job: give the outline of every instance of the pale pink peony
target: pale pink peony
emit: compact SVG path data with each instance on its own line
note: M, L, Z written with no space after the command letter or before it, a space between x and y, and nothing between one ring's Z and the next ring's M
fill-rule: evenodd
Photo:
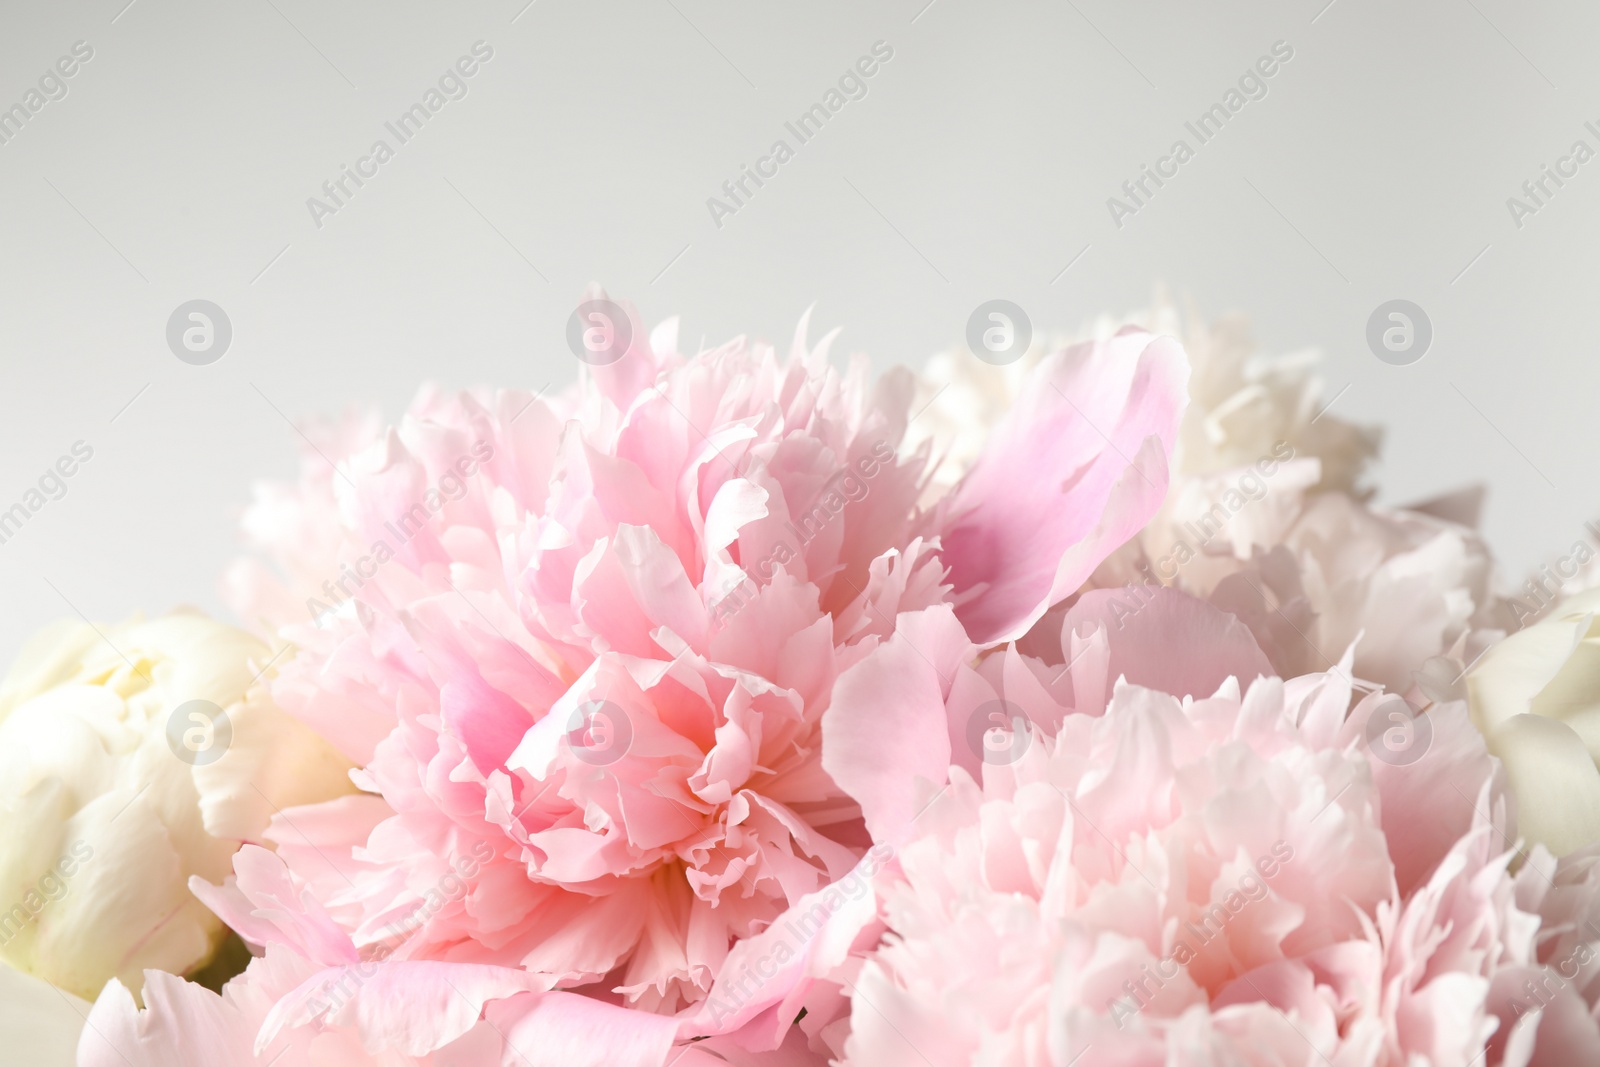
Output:
M698 1005L733 948L793 905L849 874L871 842L860 803L828 773L823 726L837 677L882 647L900 619L939 609L982 645L1020 636L1150 517L1166 489L1166 460L1184 404L1185 363L1177 344L1135 331L1049 357L1036 370L1030 399L999 427L973 475L930 510L919 507L928 457L900 449L910 412L911 378L897 371L872 384L860 359L841 375L800 337L788 359L741 341L685 358L670 323L556 400L519 393L449 396L426 390L394 429L368 422L317 435L301 487L263 490L245 525L288 581L247 565L233 575L239 609L295 643L274 696L356 762L361 796L284 812L268 832L295 892L312 898L362 958L517 969L552 986L662 1014ZM249 918L269 905L247 893L224 912L257 945L273 938ZM453 877L461 891L436 894Z
M1378 741L1395 697L1368 696L1349 712L1352 690L1343 672L1222 687L1212 697L1181 699L1123 682L1102 713L1067 712L1050 738L1028 721L1029 743L983 765L981 782L957 766L944 787L924 776L917 790L862 795L863 806L898 844L864 902L801 906L738 949L707 1004L781 1037L796 1005L809 1009L800 1026L851 1066L1050 1065L1328 1064L1345 1065L1472 1064L1500 1027L1490 990L1500 974L1536 965L1537 903L1509 876L1511 818L1499 772L1460 703L1432 706L1424 715L1431 738L1420 757L1403 763ZM903 626L895 641L921 638L928 660L888 662L904 687L944 695L952 733L963 716L962 672L941 682L941 631L931 608L925 631ZM738 984L764 960L798 960L752 993ZM1091 692L1105 675L1090 653L1072 671ZM1027 671L1003 669L1008 698L1033 688ZM892 728L876 741L886 759L911 739Z

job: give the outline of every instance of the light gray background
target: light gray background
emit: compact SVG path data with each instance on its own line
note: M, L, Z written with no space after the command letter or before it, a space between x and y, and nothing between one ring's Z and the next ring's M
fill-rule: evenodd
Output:
M575 377L563 324L589 281L636 301L648 323L681 313L686 344L746 332L786 343L803 309L884 366L959 344L969 311L994 296L1021 303L1039 330L1072 329L1099 311L1138 308L1162 282L1213 312L1247 311L1268 350L1320 346L1335 411L1388 426L1383 499L1400 502L1483 479L1491 488L1486 529L1504 558L1519 569L1566 550L1600 506L1593 452L1595 241L1600 215L1600 160L1592 161L1519 231L1505 200L1564 152L1600 114L1600 9L1508 0L988 3L965 0L785 4L690 0L318 4L308 0L103 0L44 6L5 0L0 22L0 106L10 106L80 38L96 55L0 154L0 505L13 503L78 438L92 443L95 458L0 551L0 652L7 661L27 632L74 609L100 622L190 603L217 610L216 577L237 549L236 520L253 480L296 471L294 420L375 401L394 416L422 382L538 386ZM1119 231L1105 203L1279 39L1295 50L1269 87ZM705 202L880 39L895 51L869 87L719 230ZM347 206L317 229L305 203L480 38L495 57ZM1413 367L1384 366L1366 350L1365 321L1376 304L1400 296L1423 305L1435 325L1432 351ZM217 301L233 320L232 349L212 367L180 364L163 339L168 314L194 297Z

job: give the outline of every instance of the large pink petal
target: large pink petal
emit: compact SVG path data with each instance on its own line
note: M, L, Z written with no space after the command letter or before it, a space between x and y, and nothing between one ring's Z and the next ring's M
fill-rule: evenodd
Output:
M309 978L275 1005L262 1025L255 1047L264 1049L282 1029L310 1025L354 1028L368 1053L393 1048L409 1056L421 1056L454 1041L476 1025L489 1003L526 993L542 992L551 984L549 978L508 968L481 965L389 960L329 968Z
M326 1046L317 1057L309 1050L315 1035L288 1035L256 1050L255 1041L260 1021L275 1000L320 968L281 946L274 946L263 956L253 959L245 972L228 982L220 995L200 985L154 969L144 972L143 1010L116 978L107 984L89 1012L78 1048L77 1063L84 1067L203 1067L213 1064L301 1067L329 1062ZM356 1067L369 1062L365 1057L344 1057L335 1061Z
M1157 511L1167 491L1169 459L1187 397L1188 362L1180 344L1130 327L1108 341L1086 343L1046 358L1030 376L1017 406L993 433L981 456L941 508L937 519L945 560L956 594L969 593L958 614L976 642L986 644L1019 638L1049 607L1077 589L1102 560L1139 530Z
M945 784L951 759L951 744L947 726L946 700L958 666L973 649L948 604L899 616L895 634L868 657L840 675L823 720L823 767L838 785L859 803L874 841L897 843L935 787Z
M250 1021L231 1008L219 995L172 975L153 970L146 972L143 994L147 1010L141 1012L128 990L115 978L107 985L92 1007L79 1045L77 1062L84 1067L175 1067L201 1062L203 1056L231 1064L251 1064L253 1031Z
M669 1061L678 1025L676 1018L619 1006L579 994L552 992L536 997L519 998L492 1011L491 1020L503 1035L509 1049L503 1063L525 1067L660 1067Z

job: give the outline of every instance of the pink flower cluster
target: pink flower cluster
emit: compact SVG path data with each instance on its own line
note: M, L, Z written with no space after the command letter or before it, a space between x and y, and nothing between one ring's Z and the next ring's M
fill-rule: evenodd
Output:
M395 426L362 416L312 429L299 483L262 487L244 522L255 553L227 577L240 614L292 647L271 695L354 764L351 795L279 811L221 885L193 878L191 891L251 948L252 961L218 993L173 975L148 972L141 1004L114 980L92 1006L78 1056L87 1067L220 1063L661 1066L842 1065L1567 1064L1600 1059L1600 852L1519 853L1514 799L1463 703L1412 685L1397 650L1426 661L1462 650L1484 579L1440 520L1369 518L1347 479L1318 489L1320 466L1346 472L1360 462L1262 449L1294 484L1252 521L1270 537L1159 583L1124 577L1171 547L1203 484L1234 485L1261 464L1250 446L1198 470L1186 353L1176 340L1131 326L1035 358L998 413L955 420L965 443L920 426L925 383L901 369L874 379L861 358L839 372L802 327L788 355L742 341L683 356L670 321L562 394L423 392ZM1396 598L1423 596L1353 578L1338 553L1386 566L1427 593L1425 625L1392 648L1360 643ZM1333 659L1320 663L1291 634L1313 617ZM1358 544L1325 541L1364 525L1378 531ZM1425 736L1416 750L1390 744L1395 729Z

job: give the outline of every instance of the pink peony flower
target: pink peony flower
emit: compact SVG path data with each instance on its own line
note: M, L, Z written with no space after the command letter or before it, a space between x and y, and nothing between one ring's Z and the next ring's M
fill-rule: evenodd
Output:
M859 799L896 843L864 902L800 906L738 949L707 1003L783 1031L795 1005L808 1009L800 1025L848 1065L1096 1065L1473 1063L1500 1027L1491 987L1502 973L1537 965L1538 916L1526 890L1508 874L1510 818L1501 776L1459 702L1427 709L1420 757L1398 756L1380 741L1394 697L1368 696L1351 711L1347 673L1220 687L1212 697L1183 699L1123 682L1101 713L1066 712L1050 738L1038 729L1039 704L977 776L958 765L943 788L925 778L910 805L864 795ZM965 715L966 666L942 683L941 629L931 608L927 630L905 625L890 643L920 639L928 660L890 659L903 687L942 696L953 734ZM1009 660L1000 669L1009 699L1027 700L1032 665ZM798 959L753 993L738 984L764 960ZM1092 652L1072 672L1091 691L1104 676ZM893 712L880 751L894 753L910 741ZM854 677L874 670L865 662L841 680L837 714Z
M320 435L300 487L263 490L245 524L286 580L245 565L232 578L240 610L296 644L274 696L356 762L360 796L284 812L268 831L294 894L310 897L362 959L516 969L552 987L663 1014L700 1004L733 949L794 905L850 874L870 844L873 815L831 772L823 751L836 678L894 643L897 621L935 610L982 645L1019 637L1151 516L1166 489L1166 460L1184 404L1185 360L1177 344L1136 331L1054 355L1037 367L1029 400L999 427L971 476L929 510L917 505L928 475L927 451L903 451L912 383L902 371L870 384L863 360L841 375L800 336L788 359L741 341L685 358L670 322L562 397L423 393L396 428L365 422ZM275 939L257 920L274 905L247 891L217 907L255 944Z

